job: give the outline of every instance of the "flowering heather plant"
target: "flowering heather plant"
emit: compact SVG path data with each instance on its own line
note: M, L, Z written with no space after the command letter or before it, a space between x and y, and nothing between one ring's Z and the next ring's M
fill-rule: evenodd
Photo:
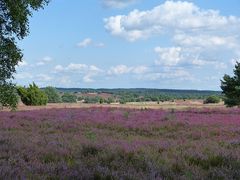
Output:
M101 107L93 107L91 108L67 109L48 109L13 112L0 112L0 179L7 179L129 179L238 179L240 175L240 109L194 109L182 110L132 109Z

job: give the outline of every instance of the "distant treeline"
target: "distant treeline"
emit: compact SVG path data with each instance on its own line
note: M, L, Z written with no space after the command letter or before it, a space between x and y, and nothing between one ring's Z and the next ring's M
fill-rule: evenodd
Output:
M57 90L63 93L67 93L80 94L79 98L77 99L82 100L88 103L94 103L98 102L107 103L118 102L122 103L131 102L154 101L156 102L171 101L178 99L184 99L182 100L193 99L205 99L210 96L221 96L221 92L219 91L196 90L184 90L162 89L147 89L143 88L123 89L99 89L77 88L57 88ZM100 95L103 93L111 94L111 98L102 98ZM84 96L88 93L94 93L98 94L94 97L92 97Z

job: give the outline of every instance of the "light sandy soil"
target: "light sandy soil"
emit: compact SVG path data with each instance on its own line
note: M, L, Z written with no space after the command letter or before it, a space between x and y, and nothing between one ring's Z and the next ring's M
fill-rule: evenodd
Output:
M55 103L50 104L52 103L47 104L47 106L26 106L22 104L19 105L17 111L33 110L40 109L47 109L66 108L80 108L99 107L109 107L128 108L137 108L142 109L140 108L159 109L180 109L182 110L192 108L225 108L224 104L222 102L218 104L203 104L203 101L199 100L190 100L184 101L178 100L174 102L161 102L158 104L155 102L136 102L124 104L94 104L74 103L59 103L55 104ZM8 108L3 110L8 111Z

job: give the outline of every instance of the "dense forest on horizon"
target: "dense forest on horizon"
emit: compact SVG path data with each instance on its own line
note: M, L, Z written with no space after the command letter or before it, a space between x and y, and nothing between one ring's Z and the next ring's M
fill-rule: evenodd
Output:
M137 88L120 88L112 89L102 88L98 89L88 88L56 88L60 93L65 94L63 93L68 93L76 95L80 101L83 100L88 103L94 103L102 101L107 103L118 102L122 103L131 102L156 101L155 102L173 101L179 99L185 100L190 99L201 99L203 100L210 96L216 96L221 97L222 95L221 91L201 90L187 90L165 89L159 89Z

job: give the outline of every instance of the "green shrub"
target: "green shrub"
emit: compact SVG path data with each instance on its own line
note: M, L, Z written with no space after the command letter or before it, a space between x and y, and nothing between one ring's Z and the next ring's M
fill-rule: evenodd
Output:
M84 103L100 103L100 99L102 99L98 96L94 96L96 97L84 97ZM102 101L102 103L103 103L103 102Z
M46 94L48 98L48 102L51 103L59 103L61 102L61 98L59 94L56 89L57 88L51 87L46 87L44 90L44 91Z
M62 102L69 103L76 103L77 101L77 96L69 93L64 93L64 95L62 97Z
M18 102L18 98L15 85L11 84L12 85L4 84L2 85L0 85L0 108L1 110L4 106L7 107L12 108L10 109L15 110L17 107Z
M35 106L40 105L46 105L48 101L48 98L46 94L40 89L39 88L35 83L31 84L30 84L28 88L22 87L18 87L17 89L18 93L21 98L22 102L26 105L31 105Z
M79 101L85 100L84 99L84 97L82 96L80 96L76 99Z
M121 104L126 104L126 101L124 99L120 99L119 102Z
M105 101L109 104L114 103L114 99L110 97Z
M204 102L204 104L215 103L219 103L220 102L220 98L217 96L216 96L212 95L214 96L209 96Z
M102 98L100 98L99 101L100 104L103 104L104 103L104 99Z

